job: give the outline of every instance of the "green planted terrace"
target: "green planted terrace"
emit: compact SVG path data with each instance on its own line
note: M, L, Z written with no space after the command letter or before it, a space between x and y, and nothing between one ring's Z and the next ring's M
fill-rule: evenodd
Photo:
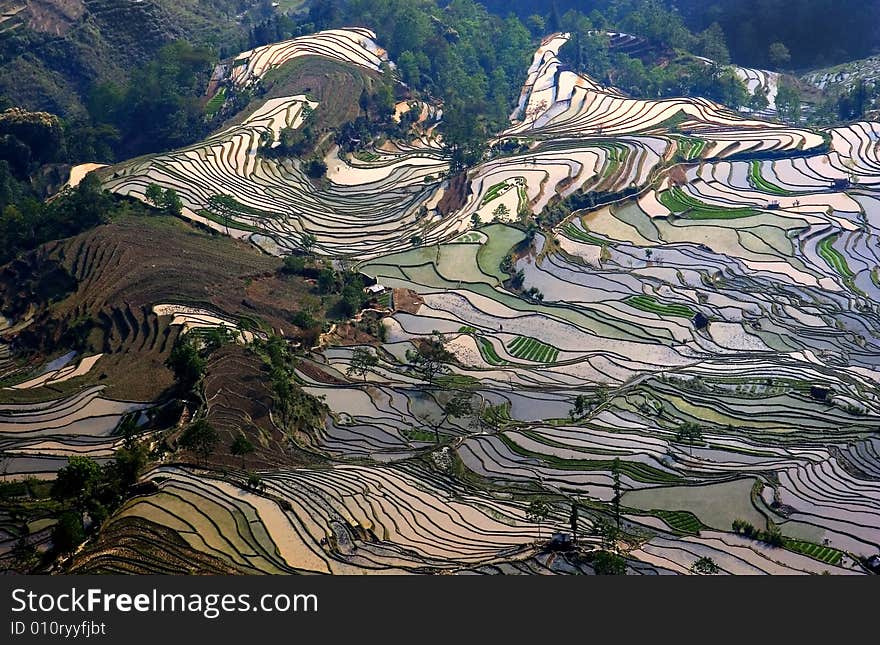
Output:
M508 186L507 182L501 182L491 186L487 191L483 198L482 203L484 205L492 201L500 196Z
M509 362L499 357L492 343L487 339L478 335L478 330L470 326L462 326L459 330L460 333L471 335L474 337L482 358L487 363L494 366L500 366L509 365Z
M674 511L658 509L650 510L651 514L661 519L671 528L678 533L690 535L699 535L700 531L704 526L700 520L693 513L689 511L678 510Z
M778 196L789 196L793 194L792 192L782 188L764 179L761 173L761 161L757 160L750 161L749 172L749 181L752 186L758 190Z
M681 317L691 319L697 314L691 308L685 305L661 303L651 296L639 295L626 298L625 302L635 308L662 316Z
M846 279L849 280L853 278L854 274L847 264L846 260L833 246L839 237L839 234L833 234L821 240L817 245L817 251L821 258L834 270Z
M826 546L820 545L805 541L787 539L785 542L785 548L791 551L802 554L830 565L838 565L842 559L843 553L836 549Z
M659 193L658 200L672 212L697 220L708 219L738 219L758 215L759 211L752 208L730 208L711 205L693 197L676 186Z
M507 346L507 350L515 357L530 361L544 363L551 363L556 361L558 354L558 349L550 345L543 343L532 338L518 336Z
M226 99L227 92L225 87L221 87L205 105L205 113L209 118L213 118L219 111L223 105Z
M681 158L687 161L699 158L702 154L706 146L706 140L682 136L677 138L678 147L677 151Z
M573 240L583 243L598 246L609 246L613 248L614 244L597 237L583 230L574 224L570 222L562 229L563 234Z

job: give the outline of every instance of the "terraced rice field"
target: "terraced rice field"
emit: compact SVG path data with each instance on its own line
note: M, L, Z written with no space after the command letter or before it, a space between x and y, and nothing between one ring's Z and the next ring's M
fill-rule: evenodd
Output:
M258 155L260 132L300 126L304 106L319 108L304 95L269 99L239 123L185 150L119 164L103 172L108 189L139 198L152 180L179 190L186 216L281 255L299 247L303 231L317 236L316 252L351 259L362 273L399 293L414 293L409 304L383 317L384 337L375 347L377 362L361 377L349 376L357 346L327 346L303 360L295 374L308 393L324 398L331 412L309 446L327 461L322 467L268 467L259 471L266 490L246 490L242 473L206 475L189 466L160 466L148 475L160 491L131 500L109 527L149 524L157 535L172 534L207 560L244 571L346 573L451 571L498 572L543 571L538 533L566 529L572 502L584 503L580 543L587 551L599 542L592 526L609 520L618 477L629 573L689 573L695 560L709 556L725 574L864 574L862 559L880 552L880 245L880 123L860 122L822 132L769 123L701 98L637 100L562 67L557 53L568 37L560 33L544 40L534 58L509 128L496 138L531 140L526 152L487 158L466 173L458 206L441 210L450 160L436 138L387 142L382 148L350 157L328 154L328 179L318 187L304 176L299 159L281 160ZM372 70L384 57L365 31L342 29L239 55L234 77L243 84L304 51ZM487 222L500 202L526 217L569 197L585 208L531 237L514 221L471 229L472 214ZM436 330L454 357L446 373L422 380L406 357ZM783 532L784 548L732 532L736 519ZM231 190L240 206L223 225L207 211L210 197ZM527 518L528 503L539 493L551 500L551 515L541 527ZM454 416L447 405L455 394L467 397L475 413ZM773 90L774 76L744 69L744 76ZM172 312L196 324L211 312Z

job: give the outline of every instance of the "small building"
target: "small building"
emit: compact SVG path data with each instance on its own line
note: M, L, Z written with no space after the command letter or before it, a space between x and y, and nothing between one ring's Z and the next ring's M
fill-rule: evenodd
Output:
M832 391L828 388L814 385L810 389L810 396L814 399L820 401L828 401Z
M703 330L709 327L709 319L706 315L699 311L692 319L692 324L696 330Z
M833 180L833 188L838 190L843 189L849 188L851 184L850 180L846 178L839 178Z
M567 551L574 548L574 544L571 534L561 532L553 534L548 544L548 548L555 551Z
M370 295L374 296L378 296L384 294L387 290L387 288L379 283L369 286L364 289L364 292Z
M880 555L874 555L866 560L866 566L873 572L880 575Z

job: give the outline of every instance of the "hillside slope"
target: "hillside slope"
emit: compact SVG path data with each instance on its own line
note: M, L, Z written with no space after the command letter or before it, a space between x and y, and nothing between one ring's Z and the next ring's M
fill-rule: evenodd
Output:
M181 38L192 43L227 43L234 49L241 44L242 24L247 14L257 3L253 0L143 0L38 0L34 2L19 0L1 0L0 5L0 97L30 109L40 109L67 116L82 114L84 99L93 81L123 81L130 70L151 58L162 45Z

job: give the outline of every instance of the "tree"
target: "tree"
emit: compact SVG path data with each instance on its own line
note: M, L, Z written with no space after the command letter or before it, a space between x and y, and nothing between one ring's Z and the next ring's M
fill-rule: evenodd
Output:
M720 571L720 567L715 563L713 559L707 556L703 556L698 559L691 565L690 570L693 573L701 575L717 575Z
M546 32L546 25L545 20L541 15L533 14L526 18L526 25L531 34L534 38L541 38Z
M85 534L81 512L76 511L66 511L59 516L59 520L52 532L52 543L55 550L60 553L68 553L72 551L85 540Z
M526 516L529 521L538 523L539 532L539 539L542 539L542 524L549 516L551 509L547 503L537 498L530 503L526 510Z
M493 211L493 218L496 220L505 220L509 218L510 214L510 209L504 203L500 203Z
M791 56L788 47L784 44L780 42L773 42L769 48L769 57L771 64L777 68L781 68L791 61Z
M569 414L573 422L585 416L589 412L591 405L591 399L586 395L580 394L576 396L573 406L570 411Z
M239 205L237 201L232 195L224 194L211 195L208 199L208 206L211 211L220 215L223 219L227 235L229 234L229 220L233 213L238 211Z
M612 463L612 467L613 491L614 493L612 501L616 529L620 532L621 524L621 513L620 509L621 495L620 464L620 459L616 457L615 458Z
M52 486L52 496L56 499L63 501L73 499L75 508L82 514L89 502L97 493L102 481L102 473L101 466L91 458L82 456L68 457L68 465L58 471L56 479Z
M201 378L207 365L189 336L179 336L165 364L174 372L180 389L187 392L192 390Z
M346 371L346 376L359 375L363 377L364 382L366 382L366 374L378 365L379 361L377 356L370 348L364 347L357 347L353 352L350 364Z
M435 330L430 337L417 340L414 350L407 350L406 355L410 370L414 371L430 384L433 384L436 377L441 374L448 372L450 368L447 364L454 361L454 355L445 348L446 339L441 333Z
M411 51L408 50L401 53L397 60L399 72L404 83L411 87L417 88L420 84L421 76L421 72L416 55Z
M241 457L241 462L242 468L244 468L245 460L245 456L251 454L255 451L255 448L251 441L243 434L239 434L232 443L230 447L230 452L233 456L237 456Z
M162 187L156 183L150 183L145 190L145 199L152 205L157 208L162 208L164 201L164 193Z
M573 541L577 543L578 530L579 514L578 508L576 503L572 501L571 509L570 518L569 518Z
M439 428L451 418L463 418L473 414L473 409L471 401L472 397L471 393L462 391L454 394L442 407L443 416L438 424L434 427L436 443L440 443Z
M681 424L676 431L676 440L680 442L689 444L691 455L693 452L693 446L697 443L702 442L702 430L696 423L690 422L686 422Z
M604 550L600 550L595 554L592 565L597 575L626 575L626 560L619 554Z
M257 492L261 491L265 489L265 484L259 475L255 473L249 473L246 483L247 488L253 491Z
M305 165L305 172L308 177L312 179L319 179L325 176L328 168L325 162L315 157L309 160Z
M39 554L35 546L23 535L16 543L11 552L12 560L12 570L21 573L30 573L39 562Z
M309 232L303 232L300 237L300 243L304 251L308 253L313 249L317 242L317 239L315 235Z
M720 64L728 64L730 61L730 56L725 39L723 30L717 22L714 22L704 31L698 37L700 49L700 53L705 57L709 58Z
M183 204L177 192L172 188L168 188L164 193L162 200L162 204L167 213L176 216L180 216L182 213Z
M765 109L769 106L768 91L764 85L759 85L755 88L754 92L748 101L748 107L754 111L760 111Z
M147 444L143 442L132 441L115 451L113 465L117 479L121 485L125 488L132 486L137 480L140 474L146 466L149 460L149 450Z
M182 434L180 440L180 446L185 449L190 450L200 455L205 463L218 444L219 440L219 436L216 430L204 418L189 425Z

